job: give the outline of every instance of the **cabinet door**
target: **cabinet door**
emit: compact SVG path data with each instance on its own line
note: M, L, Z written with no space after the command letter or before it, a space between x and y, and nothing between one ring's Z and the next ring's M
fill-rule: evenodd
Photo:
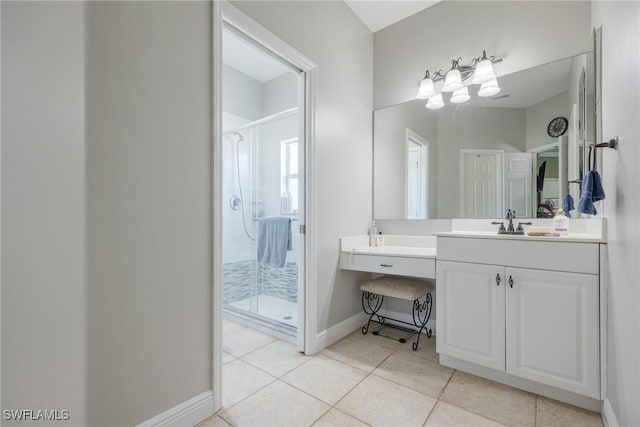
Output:
M437 352L491 368L504 371L505 367L505 288L504 267L498 266L455 262L437 261L436 297L437 317Z
M595 398L599 398L599 286L598 277L594 275L514 268L507 268L506 310L507 348L507 373ZM510 277L513 281L513 288L509 286Z

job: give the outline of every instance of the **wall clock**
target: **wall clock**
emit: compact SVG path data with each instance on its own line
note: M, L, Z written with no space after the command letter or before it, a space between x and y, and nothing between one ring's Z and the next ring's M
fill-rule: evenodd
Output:
M550 137L558 137L562 135L567 131L568 125L568 120L563 117L557 117L552 119L549 124L547 128L547 132Z

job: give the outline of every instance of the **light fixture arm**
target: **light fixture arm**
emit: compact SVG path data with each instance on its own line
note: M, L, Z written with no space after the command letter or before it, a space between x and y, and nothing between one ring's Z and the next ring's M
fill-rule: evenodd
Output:
M501 58L497 58L494 56L487 57L486 50L483 50L482 56L472 58L471 65L466 65L462 64L462 56L451 60L452 65L450 69L457 69L460 71L461 75L463 81L469 78L473 73L478 62L485 59L490 59L493 65L501 62L504 60ZM445 79L445 72L444 74L441 68L438 71L434 73L432 80L435 82L441 81ZM425 76L425 78L429 77L429 72L427 69Z

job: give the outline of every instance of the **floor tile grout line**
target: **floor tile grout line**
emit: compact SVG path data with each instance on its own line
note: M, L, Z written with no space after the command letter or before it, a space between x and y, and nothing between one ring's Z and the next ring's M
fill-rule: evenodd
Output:
M279 379L272 376L273 380L248 395L232 405L228 408L221 408L221 412L223 410L229 410L250 397L254 395L265 388L269 386L278 380Z
M427 416L423 422L422 425L422 427L426 427L426 425L430 417L435 410L435 409L441 401L438 399L437 399L427 415Z
M414 389L405 384L403 384L395 380L387 378L375 373L375 371L374 371L370 374L380 379L382 379L412 391L420 394L424 396L428 397L432 399L439 400L441 396L449 382L451 377L448 379L446 384L442 389L442 390L437 397L435 396L430 395L424 392L417 390Z
M302 356L307 358L309 359L302 362L302 363L290 369L284 373L278 376L275 375L258 366L257 366L250 362L242 358L252 353L254 352L249 353L245 355L237 358L252 366L253 367L276 378L276 379L280 379L284 376L312 360L315 356Z

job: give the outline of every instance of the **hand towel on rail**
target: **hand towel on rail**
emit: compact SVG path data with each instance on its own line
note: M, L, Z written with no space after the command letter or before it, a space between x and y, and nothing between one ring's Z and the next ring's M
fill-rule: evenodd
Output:
M289 217L277 216L273 217L263 217L258 219L257 257L257 261L265 265L280 268L285 266L287 251L292 249L292 235Z

